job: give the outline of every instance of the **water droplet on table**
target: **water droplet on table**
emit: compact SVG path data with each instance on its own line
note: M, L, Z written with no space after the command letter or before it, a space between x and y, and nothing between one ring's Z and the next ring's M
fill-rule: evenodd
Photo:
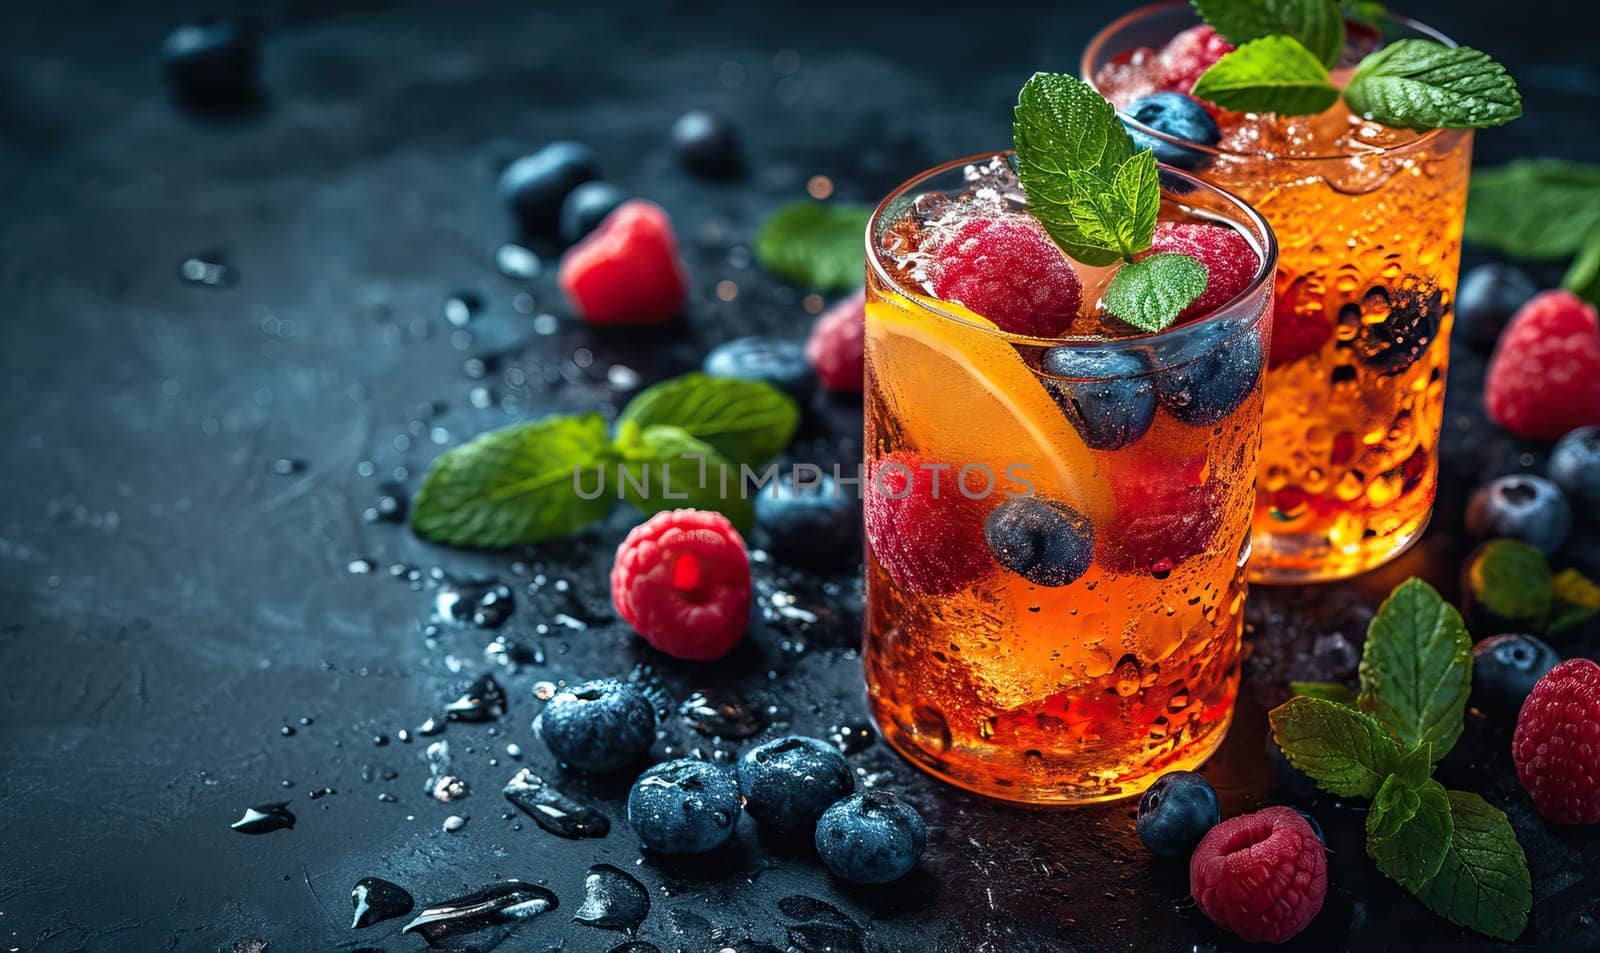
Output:
M636 878L609 864L597 864L589 869L584 885L585 893L584 901L572 919L577 922L602 929L613 929L631 932L638 928L648 914L650 903L648 891Z
M714 690L703 690L693 693L680 707L680 713L686 722L698 732L706 736L739 739L752 737L767 727L768 719L763 708L736 697L725 695Z
M277 802L247 808L240 819L231 824L231 828L242 833L255 835L268 833L273 831L294 828L296 817L287 807L286 802Z
M609 833L610 821L602 812L555 789L530 769L523 768L506 783L503 794L508 801L534 819L539 826L548 832L571 839L604 837Z
M446 717L453 721L480 722L497 719L504 715L507 709L507 697L501 685L490 675L483 675L476 679L465 693L445 706Z
M355 911L351 929L360 929L382 921L407 914L414 908L414 900L410 893L398 885L378 877L366 877L358 881L352 890L352 904Z
M460 936L496 926L515 925L558 907L558 899L553 892L544 887L517 880L507 880L483 888L471 894L427 905L417 917L403 928L402 933L418 932L431 947L451 942Z

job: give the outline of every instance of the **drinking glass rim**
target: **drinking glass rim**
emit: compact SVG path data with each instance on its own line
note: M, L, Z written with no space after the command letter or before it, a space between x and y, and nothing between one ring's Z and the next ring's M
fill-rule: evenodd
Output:
M1275 274L1278 251L1276 236L1269 223L1256 209L1234 194L1169 165L1158 164L1159 174L1175 176L1192 190L1214 193L1223 199L1261 235L1257 270L1245 288L1201 318L1174 325L1155 333L1123 338L1076 336L1044 338L1004 330L991 324L977 324L945 307L945 302L922 291L906 288L885 269L875 237L880 223L891 204L920 184L949 172L999 157L1009 160L1015 150L1008 150L980 153L948 161L918 173L888 192L874 209L868 220L864 237L868 268L886 287L942 318L1019 343L1034 343L1053 347L1066 346L1086 351L1117 350L1175 336L1234 317L1230 312L1238 303L1255 295Z
M1119 109L1118 114L1124 123L1157 140L1210 156L1225 156L1239 158L1263 158L1273 161L1321 162L1398 154L1413 150L1437 137L1446 130L1442 128L1429 129L1416 138L1396 145L1314 155L1280 155L1268 152L1225 149L1181 139L1154 129ZM1128 24L1161 11L1182 7L1190 7L1188 0L1160 0L1127 11L1097 31L1086 47L1080 61L1080 77L1098 92L1099 88L1095 82L1093 64L1113 34ZM1459 47L1458 43L1433 27L1406 16L1388 10L1378 15L1380 20L1399 25L1452 48Z

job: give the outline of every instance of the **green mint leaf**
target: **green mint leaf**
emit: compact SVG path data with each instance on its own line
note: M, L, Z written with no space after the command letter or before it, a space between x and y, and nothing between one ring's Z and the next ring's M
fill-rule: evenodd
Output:
M1346 19L1372 27L1380 26L1382 19L1388 12L1387 8L1374 0L1341 0L1340 5L1341 12Z
M1434 759L1432 753L1432 745L1428 742L1423 742L1402 753L1392 774L1411 787L1417 787L1429 779L1432 775Z
M1586 621L1600 613L1600 586L1577 570L1570 568L1555 576L1552 584L1553 600L1543 628L1550 635Z
M610 454L603 417L594 413L580 416L555 416L491 431L443 453L433 463L411 505L411 526L420 537L451 545L490 548L527 544L574 533L607 516L615 502L615 493L603 493L588 501L579 496L578 485L587 490L601 479L594 469L607 467ZM575 486L575 467L583 470Z
M1357 697L1354 690L1341 683L1302 681L1291 681L1288 686L1294 695L1321 699L1343 705L1355 707Z
M1062 249L1079 261L1092 266L1107 266L1127 256L1124 245L1138 245L1136 238L1152 199L1143 190L1154 186L1154 205L1159 208L1159 187L1140 164L1123 168L1134 154L1133 144L1111 104L1086 83L1070 75L1036 73L1022 86L1014 112L1013 134L1018 174L1027 197L1029 210ZM1115 220L1115 226L1084 228L1082 215L1093 224L1103 216L1092 212L1086 188L1109 193L1118 187L1120 173L1122 190L1104 217ZM1115 236L1124 229L1130 236L1129 242L1117 241ZM1149 234L1134 252L1149 248ZM1120 220L1124 213L1137 220L1125 225ZM1153 178L1154 161L1148 165Z
M666 509L689 508L719 511L742 532L747 532L754 523L753 502L741 492L740 470L712 447L679 426L655 425L641 428L628 424L619 427L617 447L625 474L618 474L622 497L647 516Z
M1311 115L1323 112L1339 99L1339 90L1331 84L1327 69L1318 57L1292 37L1274 35L1249 41L1218 60L1193 84L1192 95L1228 110L1286 115Z
M860 287L865 277L865 233L872 210L866 206L799 200L781 207L767 217L755 235L752 246L757 259L768 269L799 284L822 290L841 290Z
M1525 259L1558 260L1576 254L1592 236L1600 234L1600 165L1553 159L1523 159L1495 168L1473 172L1470 182L1465 236L1476 243Z
M1298 41L1325 65L1332 68L1338 61L1345 42L1344 15L1335 0L1190 0L1196 11L1229 42L1237 46L1252 40L1276 34L1290 37Z
M1450 843L1438 873L1415 894L1428 909L1456 924L1504 941L1516 940L1525 930L1532 900L1531 881L1525 854L1504 812L1488 804L1479 795L1460 791L1447 791L1452 823Z
M1380 606L1369 627L1359 669L1361 688L1358 699L1361 709L1372 714L1406 746L1430 742L1435 762L1448 752L1462 732L1465 706L1471 683L1471 641L1459 613L1426 583L1413 577L1398 586Z
M1345 102L1353 112L1388 126L1413 129L1452 128L1484 128L1502 125L1522 116L1522 103L1516 85L1503 66L1481 51L1466 47L1449 47L1431 40L1400 39L1365 57L1344 90Z
M1596 233L1584 244L1570 265L1563 279L1563 287L1589 302L1600 306L1600 233Z
M1468 561L1465 583L1486 610L1507 622L1533 628L1545 617L1552 604L1553 588L1552 571L1545 556L1537 549L1521 541L1502 539L1488 542L1473 560Z
M1123 160L1115 169L1112 181L1106 182L1093 171L1075 170L1067 172L1073 193L1069 199L1069 209L1082 235L1091 242L1118 253L1120 257L1131 260L1134 255L1150 247L1160 207L1160 189L1155 158L1151 150L1143 150Z
M1428 778L1416 786L1392 774L1384 783L1375 797L1366 822L1368 852L1381 872L1414 893L1439 872L1449 848L1453 826L1450 806L1445 789L1436 781Z
M1105 306L1112 315L1141 330L1152 333L1165 329L1175 321L1178 315L1205 291L1208 279L1206 267L1191 256L1177 253L1158 253L1140 261L1124 265L1114 274L1104 293Z
M642 430L655 425L679 426L691 436L706 443L735 465L761 466L785 449L799 422L799 411L793 400L766 383L692 373L655 384L635 396L622 411L617 422L619 429L627 423Z
M1361 711L1323 699L1297 696L1269 713L1274 738L1291 764L1309 776L1323 790L1342 797L1373 797L1384 781L1401 763L1402 753L1395 741L1375 718Z

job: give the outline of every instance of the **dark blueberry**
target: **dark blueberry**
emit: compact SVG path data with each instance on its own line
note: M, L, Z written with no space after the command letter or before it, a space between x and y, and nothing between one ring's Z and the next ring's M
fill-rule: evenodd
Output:
M800 342L761 337L742 337L722 344L711 350L703 360L702 370L711 376L764 382L780 390L802 405L808 403L816 382L815 373Z
M258 46L255 31L248 25L231 19L210 18L179 26L164 39L160 54L163 72L174 93L187 103L209 109L224 109L248 104L257 97Z
M1462 275L1456 298L1457 321L1463 328L1465 340L1476 349L1486 352L1493 348L1505 326L1515 312L1540 289L1533 279L1521 269L1502 263L1489 263L1474 268Z
M1188 853L1209 830L1221 821L1220 808L1216 794L1210 783L1197 773L1186 771L1172 771L1163 775L1143 794L1138 805L1136 827L1139 837L1150 851L1160 857L1173 857Z
M381 878L367 877L358 881L352 891L352 903L354 911L352 929L363 928L382 921L407 914L413 909L414 899L403 887Z
M609 771L626 767L635 762L647 751L655 737L656 723L655 709L647 697L635 686L608 678L591 681L557 692L535 720L534 729L563 764L584 771Z
M1318 839L1326 846L1326 837L1320 824L1314 816L1307 811L1299 808L1295 808L1296 812L1301 815Z
M573 141L556 141L527 156L514 160L501 174L498 185L499 193L527 233L552 238L558 231L560 214L565 198L578 184L598 178L599 172L597 160L589 147Z
M1313 781L1305 774L1291 764L1269 731L1266 737L1265 746L1269 768L1280 790L1292 800L1299 803L1312 803L1319 797L1319 793Z
M844 756L833 746L814 738L790 736L765 743L745 753L737 764L738 783L746 799L745 810L758 822L777 831L788 833L812 830L817 820L827 808L854 790L854 780Z
M559 217L559 236L565 244L575 244L590 233L613 211L628 198L627 193L616 186L603 181L588 181L577 185L562 201Z
M763 532L768 549L783 558L800 561L836 556L859 545L862 519L862 505L857 493L839 486L830 475L819 475L816 485L802 479L803 486L796 486L795 474L792 469L756 494L754 505L757 524Z
M911 871L924 851L926 843L926 827L920 815L912 806L893 794L885 791L870 790L842 800L828 808L817 821L814 841L821 861L833 874L849 882L863 884L882 884L899 879Z
M1041 369L1047 374L1074 380L1040 379L1087 446L1093 449L1106 450L1121 449L1139 440L1146 433L1154 419L1157 403L1148 360L1140 352L1093 350L1064 346L1045 351L1041 359Z
M1550 479L1563 491L1580 514L1591 520L1600 520L1600 426L1588 426L1569 432L1558 441L1551 455L1547 471Z
M680 161L693 172L712 177L727 177L737 172L741 164L738 131L729 119L713 111L696 109L685 113L676 120L671 131L671 142Z
M1089 519L1063 504L1030 497L1006 500L990 512L984 523L984 536L994 558L1001 566L1040 586L1055 587L1068 585L1082 576L1092 563L1094 549L1094 527Z
M1474 706L1495 717L1514 722L1534 684L1562 660L1556 650L1542 640L1528 634L1502 634L1481 640L1473 646L1472 690L1471 701Z
M663 853L678 854L702 853L718 847L731 837L741 810L741 796L738 785L731 774L711 763L689 759L679 759L655 765L641 774L632 787L627 804L627 820L646 847Z
M1521 540L1549 555L1559 549L1570 531L1572 520L1571 508L1565 496L1555 484L1541 477L1530 475L1501 476L1479 487L1471 496L1466 513L1466 525L1470 534L1479 539L1507 538Z
M1446 310L1442 293L1434 283L1407 276L1394 290L1380 285L1369 289L1362 303L1363 314L1355 350L1364 363L1384 375L1398 374L1414 365L1428 349L1441 326ZM1381 314L1382 320L1371 320Z
M1137 98L1126 110L1126 114L1143 125L1173 138L1208 146L1217 144L1221 136L1219 127L1203 105L1188 95L1176 92L1161 92ZM1204 151L1182 147L1129 125L1128 129L1136 148L1150 148L1158 161L1183 169L1192 170L1200 168L1209 158Z
M1463 565L1461 575L1462 611L1470 631L1481 634L1526 631L1542 625L1550 604L1551 570L1543 554L1524 542L1507 539L1496 539L1483 544L1473 551Z
M1163 368L1154 377L1158 400L1175 419L1196 426L1212 426L1224 419L1254 391L1260 377L1262 361L1260 340L1254 328L1228 322L1208 321L1180 329L1173 335L1176 343L1157 356L1156 363Z

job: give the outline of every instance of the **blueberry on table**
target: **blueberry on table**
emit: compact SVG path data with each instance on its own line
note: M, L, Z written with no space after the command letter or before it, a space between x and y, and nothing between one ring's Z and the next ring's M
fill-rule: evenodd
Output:
M1559 440L1553 449L1547 469L1549 477L1566 495L1579 514L1600 522L1600 426L1589 426L1576 429L1568 433Z
M254 30L240 21L222 18L208 18L179 26L166 36L160 51L162 70L174 93L187 103L205 108L220 109L245 105L257 96L258 46Z
M538 151L513 161L501 174L498 184L499 193L526 232L535 236L554 237L557 233L562 205L567 196L580 184L598 178L599 170L595 155L589 147L578 142L561 140L549 143Z
M1157 403L1148 360L1139 353L1130 351L1088 350L1065 345L1045 351L1041 359L1041 369L1053 378L1041 378L1042 383L1090 449L1114 450L1129 446L1145 435L1154 419ZM1075 380L1060 380L1055 378L1079 378Z
M1471 704L1511 725L1537 681L1563 660L1556 650L1542 640L1528 634L1502 634L1481 640L1473 646Z
M672 146L681 163L693 172L710 177L726 177L738 172L741 164L738 132L730 120L718 113L697 108L683 114L674 123L671 132Z
M754 498L754 508L757 525L763 532L766 549L785 559L808 560L838 556L855 547L858 557L863 515L858 492L840 487L830 475L821 475L814 486L808 481L798 487L792 471L783 474L771 486L762 488Z
M562 242L570 245L578 242L592 231L613 211L627 199L627 194L613 184L601 181L587 181L576 186L563 199L559 215L559 236Z
M984 537L996 561L1003 567L1037 585L1049 587L1065 586L1077 580L1088 570L1094 556L1094 527L1089 519L1066 505L1033 497L1006 500L990 512L984 523Z
M765 743L744 753L736 767L739 786L745 797L745 810L759 823L780 832L791 833L811 830L826 809L854 790L854 780L844 756L833 746L814 738L790 736Z
M609 771L625 767L637 761L649 748L655 737L656 717L654 706L638 687L608 678L586 682L557 692L535 720L534 730L563 764L582 771Z
M801 343L791 341L753 336L734 339L712 349L703 360L702 369L710 376L757 381L771 385L803 405L808 403L817 379Z
M1466 515L1466 527L1471 535L1480 539L1506 538L1524 541L1548 555L1559 549L1566 539L1572 524L1571 508L1560 488L1546 478L1530 475L1511 475L1498 478L1476 489L1469 500Z
M1501 332L1518 309L1538 292L1539 288L1531 277L1521 269L1502 263L1490 263L1475 267L1463 275L1458 288L1455 304L1458 323L1463 327L1466 341L1478 350L1487 352L1493 348Z
M1137 810L1136 829L1141 840L1151 852L1161 857L1175 857L1190 851L1210 829L1221 822L1219 802L1212 786L1201 775L1188 771L1172 771L1161 776L1141 797Z
M1133 101L1124 113L1142 125L1176 139L1207 146L1214 146L1221 138L1220 129L1206 108L1192 97L1178 92L1160 92L1141 97ZM1128 130L1136 149L1150 148L1158 161L1187 170L1199 169L1207 160L1207 152L1195 149L1188 149L1129 125Z
M721 845L731 837L741 810L741 796L738 785L731 774L712 764L691 759L679 759L655 765L644 772L634 783L627 802L627 820L646 847L667 854L703 853Z
M827 809L818 820L815 833L815 845L822 863L834 874L847 881L860 884L881 884L900 879L914 868L926 846L926 828L919 812L891 792L872 790L842 800Z
M1212 426L1226 418L1253 392L1260 378L1262 359L1260 340L1254 328L1231 322L1210 321L1178 329L1181 341L1170 353L1157 358L1157 363L1165 366L1153 377L1159 402L1175 418L1184 423L1196 426Z

